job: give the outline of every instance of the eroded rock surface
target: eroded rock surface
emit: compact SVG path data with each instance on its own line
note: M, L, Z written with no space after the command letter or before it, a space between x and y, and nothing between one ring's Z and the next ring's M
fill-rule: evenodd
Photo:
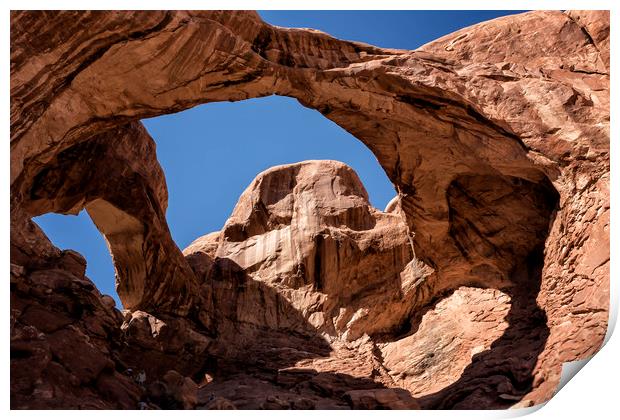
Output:
M424 300L429 289L425 282L434 271L414 258L410 235L403 215L379 212L369 204L367 192L353 170L339 161L308 161L303 163L274 167L260 174L244 192L221 232L207 235L196 240L183 252L201 281L204 293L212 298L211 306L215 324L233 321L231 325L216 326L217 330L234 330L241 322L261 328L301 330L306 322L314 330L331 337L338 337L351 341L365 335L394 332L406 323L417 303Z
M289 408L490 408L537 404L551 398L559 381L562 363L590 356L599 349L606 331L609 299L609 12L599 11L537 11L492 20L450 34L413 51L391 50L335 39L319 31L271 27L252 12L11 12L11 302L12 319L11 397L13 408L77 407L168 408L184 407ZM150 138L138 120L214 101L233 101L274 94L291 96L342 126L370 148L400 193L386 213L371 208L356 174L339 163L310 163L267 170L248 188L222 231L199 239L183 255L172 240L165 219L167 197L164 178ZM129 312L122 317L84 276L81 257L54 248L30 218L48 212L76 213L85 207L107 240L114 258L118 292ZM426 378L430 371L446 376L432 386ZM169 371L202 385L194 399L191 383ZM170 329L184 332L170 341ZM212 380L199 383L205 372Z
M43 261L32 258L27 265L11 264L11 317L10 338L11 360L11 407L25 409L109 409L180 408L195 405L197 390L189 397L185 384L204 369L205 350L209 344L209 338L197 332L191 322L181 318L171 319L168 323L139 311L121 313L110 296L101 295L92 281L85 276L86 262L76 251L56 249L35 224L30 221L21 233L36 244L36 249ZM181 371L183 380L165 382L167 372L173 368Z
M57 268L30 269L16 264L11 264L11 406L17 408L40 409L63 408L98 409L137 408L142 391L126 371L118 357L121 341L120 325L122 318L118 311L107 305L95 286L84 274L86 263L76 252L58 252ZM63 261L70 261L70 266L64 265Z

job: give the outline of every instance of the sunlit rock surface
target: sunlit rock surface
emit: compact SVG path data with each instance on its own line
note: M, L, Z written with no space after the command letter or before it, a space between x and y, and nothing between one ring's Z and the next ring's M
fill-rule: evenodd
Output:
M234 319L231 329L241 322L273 329L300 329L287 312L292 310L313 329L328 336L352 341L366 334L388 333L403 328L418 300L423 300L429 289L423 284L433 270L414 258L405 220L402 216L380 212L369 205L367 193L354 171L343 163L332 161L309 161L301 163L274 167L259 175L244 192L220 234L210 234L196 240L183 252L201 281L207 294L211 296L215 324ZM291 307L279 303L284 299Z

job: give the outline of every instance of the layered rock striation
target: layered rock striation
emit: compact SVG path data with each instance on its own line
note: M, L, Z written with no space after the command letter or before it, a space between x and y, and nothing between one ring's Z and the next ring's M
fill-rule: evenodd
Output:
M338 161L308 161L300 163L275 167L260 174L244 192L221 232L212 233L196 240L183 252L203 285L203 294L212 298L209 312L214 314L214 322L233 321L233 326L245 322L261 327L296 330L302 327L287 315L287 310L293 310L316 331L330 337L353 341L365 334L374 335L398 330L407 322L416 303L425 299L428 292L425 281L434 271L413 257L413 251L403 215L379 212L369 204L367 192L353 170ZM280 299L292 307L280 304Z
M118 399L120 406L280 408L490 408L531 405L549 400L559 381L562 363L593 355L606 334L609 298L609 12L592 11L538 11L505 17L466 28L411 51L392 50L336 39L319 31L270 27L253 12L208 11L116 12L64 12L11 12L11 221L12 405L17 408L79 407L108 407ZM138 120L214 101L234 101L274 94L293 97L346 129L371 149L399 192L386 213L372 208L355 173L338 162L308 162L269 169L249 185L222 231L200 238L182 253L171 238L165 217L168 195L153 143ZM127 314L111 308L84 276L79 256L55 248L30 218L47 212L76 213L85 208L108 242L115 263L117 288ZM270 396L252 393L257 381L267 382ZM197 392L188 377L200 382L205 373L210 377ZM178 341L170 340L170 331L180 331ZM126 370L145 372L138 380ZM84 360L69 353L79 348Z

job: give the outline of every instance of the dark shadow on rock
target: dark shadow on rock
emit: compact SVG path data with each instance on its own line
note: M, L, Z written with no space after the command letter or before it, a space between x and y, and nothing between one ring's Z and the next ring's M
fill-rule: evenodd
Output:
M510 245L500 249L506 259L506 249L514 251L519 262L514 265L509 275L512 285L501 290L511 296L511 306L505 321L509 324L502 336L491 344L490 349L474 355L471 363L456 382L436 393L422 397L419 401L424 409L498 409L507 408L522 400L523 396L537 386L534 382L534 372L538 357L544 349L550 332L545 311L539 307L536 300L541 288L542 272L544 265L544 248L549 229L554 219L559 196L549 181L545 179L533 192L523 188L533 188L531 183L521 182L515 190L523 199L520 207L515 207L514 212L531 212L532 216L529 224L524 226L522 235L530 235L530 240L517 246L521 247L530 246L530 253L519 259L520 252ZM510 212L510 207L501 210ZM516 229L510 225L507 229ZM489 208L491 212L498 209Z
M545 176L537 183L517 178L467 176L456 179L448 190L448 201L450 205L450 231L465 260L474 265L495 264L507 273L509 286L500 287L507 282L488 276L478 276L474 273L463 273L463 279L446 282L450 287L436 288L428 304L414 312L408 324L398 334L374 337L379 342L394 342L417 333L424 315L460 286L468 286L484 288L497 288L511 297L511 307L505 319L508 326L500 338L493 342L489 350L476 354L457 381L435 393L421 397L418 401L423 409L498 409L507 408L519 402L534 386L534 370L539 356L544 349L550 332L545 311L539 307L536 300L541 288L545 242L554 219L559 195Z
M33 264L26 266L11 263L10 286L11 290L10 365L11 409L136 409L141 392L139 386L127 375L118 354L123 345L120 335L121 314L111 306L111 298L105 299L90 280L84 274L86 262L77 252L56 250L59 258L48 258L45 264ZM50 245L45 238L38 246Z
M227 258L216 258L211 268L201 284L201 289L207 305L207 310L211 315L211 327L214 344L210 351L215 363L222 365L229 363L235 364L250 361L254 366L273 370L294 365L298 360L328 356L331 351L330 345L289 301L274 288L249 276L238 264Z
M514 289L509 291L512 297L511 308L505 320L509 325L501 337L492 344L489 350L474 355L471 363L464 371L458 381L434 394L424 396L419 400L422 407L426 409L498 409L507 408L519 402L526 393L532 390L534 369L539 355L544 349L549 333L545 311L536 305L536 299L540 285L541 265L527 268L531 281L526 284L527 288L521 292ZM530 262L541 262L542 250L533 254Z
M206 329L194 320L157 313L133 313L131 321L124 324L126 346L121 353L121 358L133 372L145 372L147 383L158 380L169 370L175 370L199 383L204 379L205 372L234 370L239 364L246 364L258 369L276 371L281 368L292 366L298 361L328 356L332 350L330 346L292 305L272 287L249 276L232 260L224 258L212 260L205 254L200 260L188 259L190 264L206 264L210 266L208 273L201 280L200 289L205 307L201 309L209 318Z
M238 365L236 369L228 372L199 390L199 405L208 407L211 401L222 399L230 402L238 409L419 409L418 404L408 391L400 388L390 388L369 378L361 378L342 373L326 372L319 372L313 369L290 368L273 371L257 371L253 365Z

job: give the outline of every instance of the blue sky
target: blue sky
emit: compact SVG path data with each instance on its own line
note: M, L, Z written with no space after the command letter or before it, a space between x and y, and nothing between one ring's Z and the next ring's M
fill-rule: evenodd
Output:
M214 103L198 106L180 113L142 120L156 142L159 161L165 171L169 193L168 222L174 239L182 250L197 237L220 229L230 214L241 193L259 172L272 166L311 159L335 159L346 163L356 170L369 193L371 203L382 210L396 192L373 155L362 143L317 112L303 107L295 99L274 96L234 103ZM261 11L264 21L278 26L315 28L342 39L354 40L388 48L414 49L443 35L476 23L516 12L504 11ZM113 296L120 303L114 289L114 268L104 240L86 213L75 216L48 214L34 219L54 243L62 249L73 249L84 255L88 263L87 274L103 293Z

